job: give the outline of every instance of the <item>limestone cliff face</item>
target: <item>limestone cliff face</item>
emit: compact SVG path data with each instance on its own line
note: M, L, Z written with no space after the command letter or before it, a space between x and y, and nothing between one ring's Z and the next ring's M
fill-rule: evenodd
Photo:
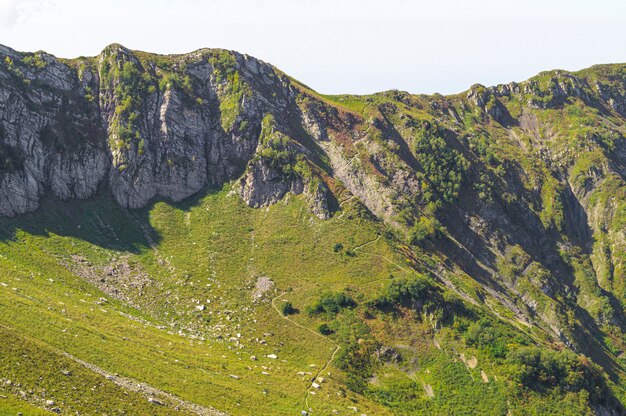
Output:
M217 185L241 175L257 149L260 123L264 113L282 111L292 99L284 77L268 65L250 57L227 52L201 51L169 60L166 64L169 73L149 58L143 60L119 45L112 45L96 58L64 63L45 53L22 54L4 47L0 51L0 148L5 164L0 171L0 215L16 215L35 210L41 197L47 192L61 199L88 198L100 187L107 187L122 206L132 208L142 207L156 196L179 201L195 193L208 184ZM233 74L236 74L238 91L233 91Z
M84 101L83 95L84 87L72 69L46 54L39 54L39 68L31 67L20 68L16 62L21 62L22 55L3 47L0 51L2 62L0 73L0 151L4 160L3 168L0 172L0 215L14 215L32 211L37 208L39 199L47 192L63 199L86 198L92 195L106 176L109 169L109 156L106 146L105 132L99 117L99 109L97 105Z
M108 189L123 207L140 208L157 196L179 201L208 186L239 178L240 194L249 205L256 207L274 203L288 192L305 194L314 213L321 218L329 217L328 180L339 181L375 214L393 223L395 214L394 193L415 189L417 183L411 170L378 173L390 156L376 143L371 142L368 131L380 129L355 114L337 108L264 62L238 53L218 50L201 50L181 56L160 56L131 51L119 45L110 45L98 57L61 60L44 53L20 53L5 47L0 48L0 155L6 162L0 171L0 215L11 216L36 210L40 199L48 193L63 200L89 198L99 189ZM266 116L271 116L273 132L287 139L263 138L262 125ZM401 186L397 192L386 186L386 174ZM319 157L324 159L326 179L320 179ZM260 162L257 156L273 152L274 160ZM380 165L368 172L372 160ZM290 169L299 162L301 170Z

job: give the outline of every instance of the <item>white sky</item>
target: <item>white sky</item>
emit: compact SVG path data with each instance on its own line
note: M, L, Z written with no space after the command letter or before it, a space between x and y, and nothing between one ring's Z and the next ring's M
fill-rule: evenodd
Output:
M622 0L383 0L115 0L101 1L79 0L0 0L0 43L22 51L44 50L61 57L97 55L107 44L118 42L130 48L162 53L182 53L205 47L219 47L247 53L270 63L322 93L368 93L390 89L400 89L415 93L456 93L477 82L487 85L526 79L540 71L557 68L575 70L597 63L626 62L626 1Z

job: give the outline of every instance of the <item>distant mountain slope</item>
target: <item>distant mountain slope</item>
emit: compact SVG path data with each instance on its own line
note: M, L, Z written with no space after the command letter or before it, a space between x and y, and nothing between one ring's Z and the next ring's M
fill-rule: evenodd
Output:
M103 370L171 394L158 409L202 412L201 408L251 415L257 406L275 414L347 412L353 402L375 414L493 412L497 414L550 413L567 407L572 413L623 414L626 286L624 279L626 204L626 65L600 65L576 73L549 71L523 82L490 87L475 85L462 94L425 96L392 91L366 96L323 96L262 61L230 51L204 49L186 55L161 56L110 45L97 57L65 60L41 52L22 53L0 46L0 227L3 231L0 270L0 328L23 338L25 344L43 342L51 355L66 353ZM96 399L81 408L56 374L52 379L58 400L46 405L49 392L21 394L8 375L21 359L15 347L3 363L4 391L15 400L62 411L86 411ZM42 313L57 330L76 331L76 340L33 324ZM134 354L160 357L153 362L132 361ZM63 290L46 292L49 281L62 283ZM136 349L126 344L123 333L133 334ZM203 397L202 385L215 391Z

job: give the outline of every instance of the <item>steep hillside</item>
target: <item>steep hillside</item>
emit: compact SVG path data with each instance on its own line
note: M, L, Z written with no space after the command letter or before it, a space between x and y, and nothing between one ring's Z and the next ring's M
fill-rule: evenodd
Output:
M21 53L0 46L0 352L0 409L15 412L107 413L274 414L486 414L624 414L626 329L624 267L626 208L626 65L601 65L576 73L551 70L524 82L488 88L478 85L457 96L417 96L395 90L369 96L322 96L262 61L227 50L200 50L186 55L160 56L110 45L98 57L63 60L44 53Z

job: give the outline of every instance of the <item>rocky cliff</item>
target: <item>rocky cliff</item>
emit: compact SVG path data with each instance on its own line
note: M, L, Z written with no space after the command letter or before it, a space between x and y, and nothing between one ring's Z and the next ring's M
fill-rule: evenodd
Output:
M97 58L62 61L44 53L23 55L6 48L2 48L2 82L1 115L3 155L7 162L3 167L0 212L4 215L20 214L36 209L40 198L47 193L63 199L91 197L99 187L107 187L123 207L138 208L158 196L178 201L193 194L208 184L217 184L241 174L258 147L259 125L265 111L276 111L289 100L290 92L284 77L279 77L271 67L252 58L220 51L201 51L185 56L161 59L160 64L140 57L118 45L111 45ZM229 77L227 65L237 66L240 80L236 86ZM253 89L247 84L248 79L263 88ZM224 58L224 68L218 67L220 58Z

